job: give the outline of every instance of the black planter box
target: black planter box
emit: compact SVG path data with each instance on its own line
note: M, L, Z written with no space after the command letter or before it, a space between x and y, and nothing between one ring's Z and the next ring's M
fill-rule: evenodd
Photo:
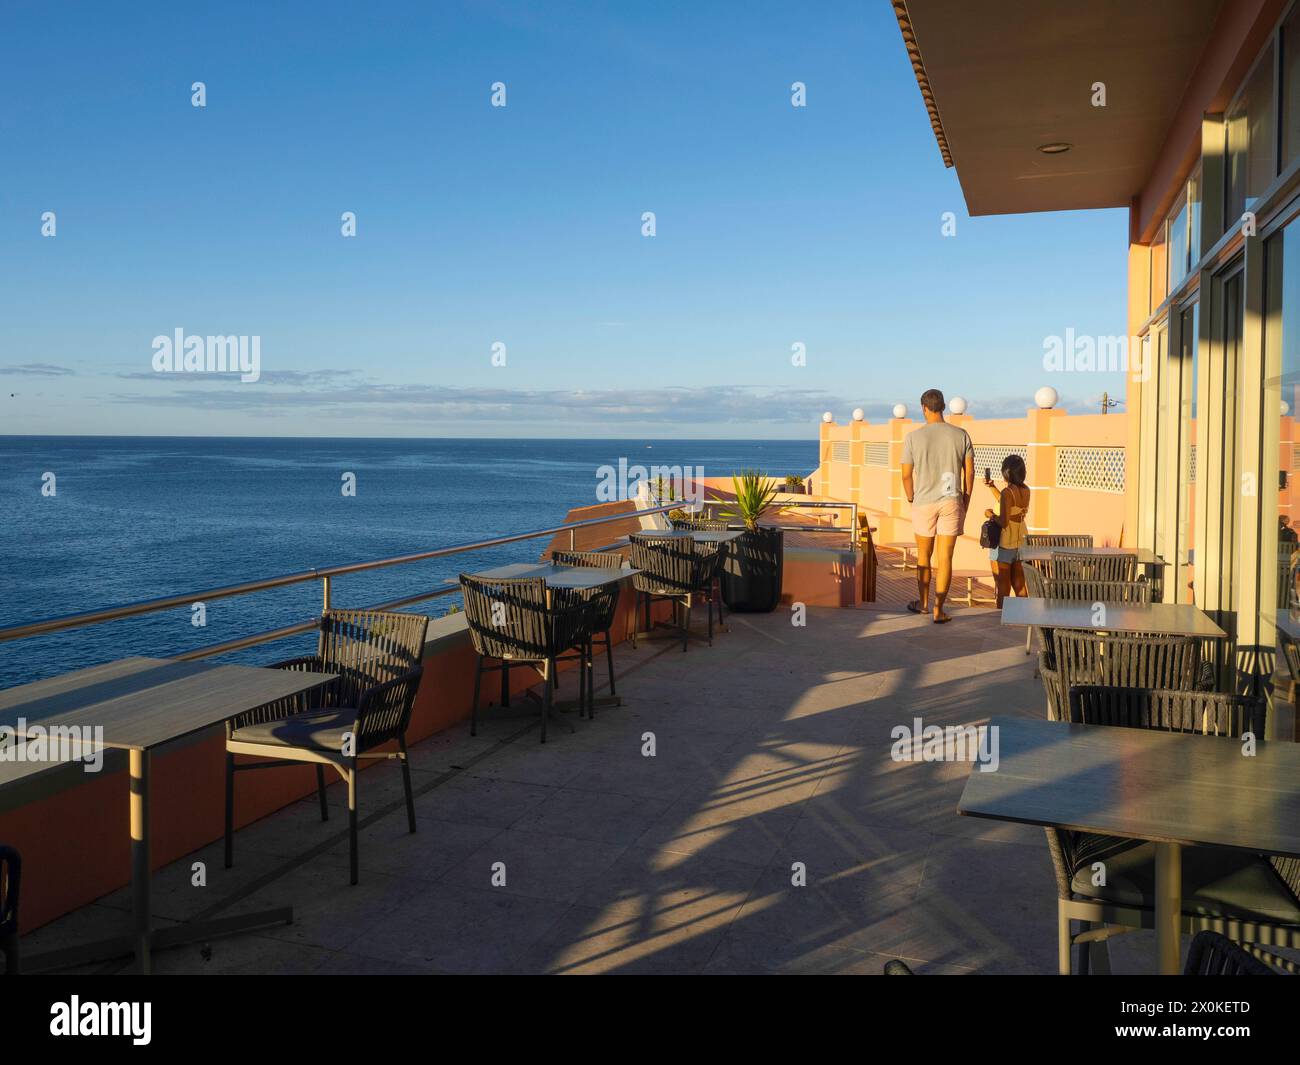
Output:
M778 605L781 596L783 569L783 530L774 528L761 527L755 530L748 530L727 545L728 552L721 580L723 600L728 608L737 612L770 612Z

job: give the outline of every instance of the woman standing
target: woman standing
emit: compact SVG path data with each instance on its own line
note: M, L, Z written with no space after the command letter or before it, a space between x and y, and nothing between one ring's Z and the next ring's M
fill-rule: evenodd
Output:
M1015 596L1022 597L1028 596L1019 550L1025 541L1025 515L1029 505L1030 489L1025 486L1026 474L1025 462L1019 455L1011 454L1004 459L1001 470L1006 485L1000 492L986 471L985 484L999 500L999 512L995 515L992 509L985 510L986 518L996 520L1000 528L999 546L989 550L991 570L996 582L998 608L1002 607L1004 599L1014 588Z

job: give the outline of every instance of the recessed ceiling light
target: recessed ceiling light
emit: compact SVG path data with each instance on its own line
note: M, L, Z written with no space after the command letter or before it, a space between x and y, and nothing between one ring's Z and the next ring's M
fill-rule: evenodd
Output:
M1074 145L1064 142L1052 142L1044 144L1038 146L1037 150L1045 154L1060 154L1069 151Z

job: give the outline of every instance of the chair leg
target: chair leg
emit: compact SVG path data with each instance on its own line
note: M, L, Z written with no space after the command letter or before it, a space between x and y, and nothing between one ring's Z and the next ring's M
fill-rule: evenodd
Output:
M546 663L546 671L542 714L540 742L544 744L546 740L547 724L551 713L553 684L555 668L555 664L553 660L548 659Z
M689 638L689 631L691 620L691 601L688 595L683 605L682 613L684 618L683 623L683 654L688 650Z
M1027 630L1025 651L1026 655L1031 654L1031 644L1033 633L1032 627L1028 627Z
M224 865L228 870L233 864L233 819L235 762L233 753L226 753L225 778L224 846Z
M594 637L589 637L586 644L580 683L585 687L587 714L589 720L594 719Z
M503 660L501 667L501 707L510 707L509 668L508 663Z
M612 635L610 630L605 630L604 639L608 669L610 696L616 695L615 682L614 667L612 655Z
M409 762L409 756L404 736L398 736L401 763L408 818L409 832L413 834L416 830L415 812L411 776Z
M1065 909L1063 901L1058 899L1058 970L1060 975L1071 975L1071 922Z
M708 645L711 647L713 643L713 606L711 602L706 603L708 616Z
M631 640L633 649L637 649L637 633L639 625L640 603L640 592L634 589L634 602L631 617L632 621L631 630Z
M322 821L328 821L328 805L324 769L323 765L317 764L316 769L317 787L321 812L321 817Z
M1092 970L1096 975L1110 975L1111 973L1108 945L1108 939L1102 939L1093 943L1091 952Z
M477 728L477 713L480 696L480 690L482 674L484 664L482 656L478 656L475 679L473 699L471 709L471 736L476 736Z
M347 772L349 815L350 869L351 884L355 885L359 882L358 836L357 783L358 770L354 764Z

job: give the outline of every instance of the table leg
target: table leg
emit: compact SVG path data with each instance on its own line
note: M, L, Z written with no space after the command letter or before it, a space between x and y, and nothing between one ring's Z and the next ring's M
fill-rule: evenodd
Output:
M133 937L137 971L142 974L150 973L151 900L150 895L151 865L149 819L149 777L150 755L148 751L131 749L129 753L130 793L130 817L133 907Z
M1177 975L1180 970L1181 912L1182 906L1181 867L1181 845L1176 843L1157 843L1155 845L1155 914L1158 972L1163 975Z

